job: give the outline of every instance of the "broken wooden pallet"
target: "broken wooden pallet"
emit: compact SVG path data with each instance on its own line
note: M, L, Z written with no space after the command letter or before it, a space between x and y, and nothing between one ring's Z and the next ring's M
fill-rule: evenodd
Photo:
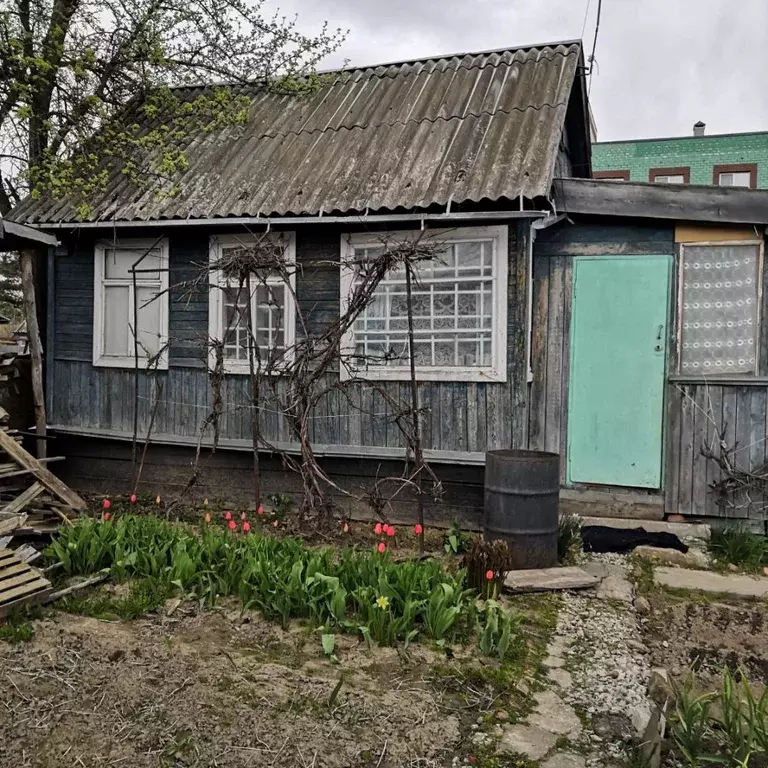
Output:
M39 571L22 561L12 550L0 550L0 617L5 617L16 608L42 602L49 596L52 590L51 583L41 575Z

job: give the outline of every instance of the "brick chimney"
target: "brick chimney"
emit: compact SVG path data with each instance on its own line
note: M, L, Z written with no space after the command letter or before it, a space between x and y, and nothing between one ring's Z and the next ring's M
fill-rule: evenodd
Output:
M693 126L693 135L699 137L705 135L706 124L701 121L697 121Z

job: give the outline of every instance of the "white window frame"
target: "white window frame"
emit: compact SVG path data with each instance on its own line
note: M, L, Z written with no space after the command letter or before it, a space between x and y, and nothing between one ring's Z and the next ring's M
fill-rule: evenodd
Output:
M290 269L289 279L290 291L283 278L268 278L266 282L269 286L281 287L286 293L283 321L286 352L281 362L287 364L293 360L296 334L296 280L295 269ZM224 292L220 289L226 286L226 282L220 271L211 269L209 273L209 339L223 341L225 333L223 314ZM239 246L246 247L259 242L264 235L236 234L234 235L214 235L209 238L209 256L210 264L220 260L222 248ZM290 268L296 263L296 234L292 231L271 232L267 237L285 240L284 258ZM250 374L249 360L234 360L224 358L224 373L229 374ZM256 318L256 290L252 291L251 302L252 316ZM212 371L215 364L215 351L212 347L209 351L209 366ZM274 372L279 373L279 364Z
M757 281L755 345L755 360L754 371L742 371L731 373L730 377L743 377L748 378L759 373L759 369L761 358L760 344L763 320L762 316L764 244L763 240L751 239L741 239L739 240L713 241L693 241L680 243L680 256L677 271L678 282L677 289L677 301L676 334L677 350L676 371L678 375L694 378L713 378L728 376L727 372L703 374L682 374L683 326L684 319L683 300L683 279L686 254L686 247L715 247L758 246L756 282Z
M153 284L159 282L159 297L155 299L159 304L160 327L158 340L161 348L161 353L154 368L161 370L168 370L169 283L169 242L166 238L159 241L148 239L126 239L118 241L99 240L94 246L94 309L93 342L93 366L98 367L135 367L136 362L133 354L126 356L106 356L104 352L105 288L109 286L126 285L129 289L129 307L133 307L133 282L132 278L105 278L105 251L109 249L135 249L137 261L147 249L153 248L160 251L159 262L159 280L150 280ZM147 368L150 360L140 352L138 363L140 368ZM141 272L137 272L136 277L137 286L149 281ZM136 269L142 269L142 263Z
M492 294L494 306L493 323L491 338L491 365L486 367L462 366L416 366L416 376L419 381L486 382L505 382L507 378L507 319L508 229L506 225L485 227L468 227L452 229L428 230L428 242L445 243L494 239ZM341 236L341 315L347 311L354 278L354 271L350 264L354 256L355 247L381 247L386 240L398 242L419 236L419 231L402 231L371 233L346 233ZM404 381L411 378L409 365L398 366L369 364L355 368L350 362L355 350L353 329L351 327L342 340L342 355L344 359L340 367L341 379L348 379L356 374L372 380Z

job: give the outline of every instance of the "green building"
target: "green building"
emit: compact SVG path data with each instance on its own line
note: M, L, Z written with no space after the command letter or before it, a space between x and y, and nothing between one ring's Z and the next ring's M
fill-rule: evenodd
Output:
M695 123L692 136L682 137L605 142L594 143L592 149L593 177L598 178L645 182L670 183L683 183L760 188L768 188L768 132L741 133L705 135L705 123Z

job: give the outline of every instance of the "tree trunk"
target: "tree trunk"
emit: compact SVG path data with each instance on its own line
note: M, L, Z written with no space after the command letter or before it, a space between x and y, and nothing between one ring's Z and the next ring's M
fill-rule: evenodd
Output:
M26 249L21 252L21 270L23 298L26 320L28 340L31 358L31 369L35 420L37 435L37 457L41 459L46 457L46 415L43 382L42 348L37 313L33 264L36 253L32 250Z

